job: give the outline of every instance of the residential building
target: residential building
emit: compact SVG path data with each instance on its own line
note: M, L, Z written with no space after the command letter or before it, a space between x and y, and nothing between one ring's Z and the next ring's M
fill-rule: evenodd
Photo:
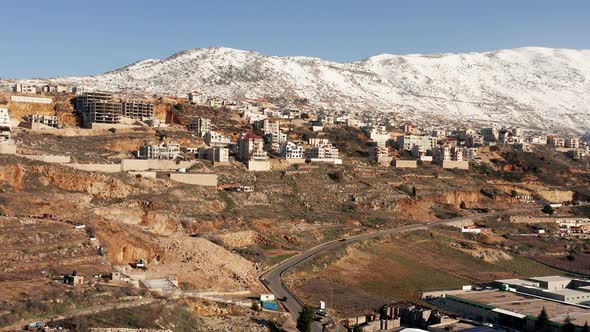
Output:
M262 137L258 136L253 133L249 133L245 134L242 134L238 142L238 158L243 161L247 161L253 158L256 152L256 158L261 158L262 154L266 158L268 157L264 149L264 141ZM263 154L259 151L265 152Z
M304 157L304 149L302 144L300 143L290 142L286 142L281 145L281 149L280 154L282 158L289 159L303 159Z
M6 108L0 108L0 127L6 127L10 128L11 126L10 118L9 114L9 110Z
M123 112L123 116L130 118L143 120L152 119L154 116L154 104L150 102L143 100L127 100L123 102L122 108Z
M71 89L71 92L74 94L79 95L85 92L85 91L84 87L73 86Z
M387 144L387 142L390 138L389 131L388 133L385 126L369 126L364 129L369 139L383 146Z
M223 135L223 134L210 130L210 131L204 134L203 138L206 144L211 146L212 145L224 146L229 144L230 142L231 144L231 137Z
M437 147L437 138L430 136L405 135L404 135L397 137L397 146L401 149L411 151L414 146L418 145L421 149L426 151L434 149Z
M58 128L59 126L59 117L57 116L45 115L28 115L24 117L24 121L31 123L38 123L51 127Z
M371 142L368 149L368 156L369 160L374 161L380 164L385 165L390 165L393 159L391 155L389 147L385 146L385 145L378 142Z
M147 145L141 146L136 156L141 159L150 159L169 160L173 160L177 158L180 152L180 145L178 144L162 143L158 145Z
M199 148L197 152L197 159L204 159L209 160L213 162L229 162L229 149L220 147L213 147L209 148Z
M580 148L580 139L575 137L569 137L571 138L567 138L564 140L564 144L565 148L578 149Z
M68 92L68 87L64 85L44 85L43 87L42 85L41 91L47 93L64 93Z
M312 147L305 151L306 159L339 159L339 153L338 149L333 146L331 143L319 145Z
M216 96L217 97L212 97L207 100L207 102L211 108L212 107L217 108L225 106L227 103L228 102L224 99Z
M329 144L330 144L329 139L325 138L309 138L307 143L313 147Z
M188 95L188 99L190 103L195 104L203 105L207 103L208 99L206 95L199 92L190 92Z
M187 129L191 131L195 131L199 135L203 136L211 131L212 126L211 125L211 120L207 118L201 117L194 117L190 120L192 122L187 125Z
M549 135L548 137L547 135L547 145L553 148L564 148L565 146L565 139L562 138L558 136L553 135Z
M35 94L37 93L37 89L35 86L26 84L16 83L13 87L13 89L12 89L14 93L26 93Z
M473 161L477 159L478 157L478 152L477 148L458 148L460 151L462 155L462 160L471 161Z
M489 142L493 142L498 140L499 138L499 133L497 128L493 127L485 127L480 129L480 133L484 140L484 141Z
M467 147L475 147L484 145L484 140L483 136L476 134L468 136L467 137L465 141Z

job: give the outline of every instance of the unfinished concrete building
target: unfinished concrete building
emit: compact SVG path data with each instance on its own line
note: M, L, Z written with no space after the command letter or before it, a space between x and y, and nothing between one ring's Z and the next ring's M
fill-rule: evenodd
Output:
M36 115L28 115L24 117L24 121L31 123L31 124L36 123L42 124L50 127L57 128L59 127L59 117L57 116L45 115L40 115L34 114Z
M122 103L114 101L112 94L103 92L89 92L83 94L76 98L76 108L78 112L82 117L83 126L91 126L92 123L97 123L116 124L120 123L123 112Z
M154 118L154 104L150 102L142 100L127 100L123 102L123 116L135 119L145 120Z
M148 145L148 144L141 146L137 153L137 157L140 159L146 159L169 160L175 160L178 156L180 152L180 144L174 144L162 143L158 145Z

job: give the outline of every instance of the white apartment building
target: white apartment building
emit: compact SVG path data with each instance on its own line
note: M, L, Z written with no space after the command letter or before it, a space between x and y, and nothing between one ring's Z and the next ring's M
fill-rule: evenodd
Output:
M377 162L385 165L390 164L393 159L391 155L390 157L390 152L388 147L384 145L380 145L379 143L375 142L369 146L368 151L368 156L369 160Z
M433 158L434 162L441 163L444 161L463 161L463 152L461 148L453 147L452 148L446 147L440 147L442 148L437 148L433 150Z
M309 138L308 140L308 144L312 146L312 147L321 146L323 145L330 144L329 139L325 138Z
M304 157L304 149L302 144L300 143L291 142L287 142L283 144L282 143L280 153L282 158L289 159L303 159Z
M367 135L369 139L370 139L380 145L385 146L387 141L390 139L390 135L387 131L385 126L371 126L363 128L363 129Z
M268 159L268 155L264 149L264 142L263 138L252 133L248 133L246 134L242 134L238 142L238 156L240 160L244 161L253 160L256 158L256 160Z
M467 141L469 137L475 136L479 134L478 133L476 130L472 129L465 129L459 131L457 137L458 139Z
M486 127L480 129L480 133L483 137L483 138L486 142L490 142L497 141L499 137L499 133L497 128L493 127Z
M434 149L437 147L437 137L429 136L406 135L402 136L398 136L397 140L397 144L400 149L411 151L415 145L419 146L422 149L426 151Z
M562 138L557 136L552 135L547 137L547 145L554 148L564 148L565 146L565 139Z
M339 153L338 149L331 144L323 144L325 145L320 145L309 148L305 153L307 159L339 159Z
M203 136L211 131L211 120L207 118L201 117L193 117L191 123L187 125L187 129L191 131L195 131L199 135Z
M11 126L11 124L9 114L9 110L6 108L0 108L0 127L6 127L10 128Z
M231 143L231 137L223 135L223 134L210 130L210 131L204 134L203 137L204 140L207 145L226 145L230 143Z
M190 103L194 104L203 105L207 103L208 99L206 95L198 92L192 92L188 93L188 99Z
M473 161L477 159L478 157L477 148L456 148L459 149L462 155L462 160Z
M431 134L433 137L442 138L446 137L447 135L447 131L442 129L434 129Z
M37 89L36 87L32 85L28 85L19 83L16 83L13 87L13 89L12 89L14 93L28 93L33 94L37 93Z
M173 160L177 158L180 152L180 144L172 144L162 143L158 145L147 145L141 146L136 156L141 159L150 159L169 160Z
M229 162L229 149L220 147L214 147L210 148L199 148L197 152L197 159L204 159L209 160L213 162Z
M564 142L565 149L566 148L576 149L580 148L580 139L578 138L566 138Z

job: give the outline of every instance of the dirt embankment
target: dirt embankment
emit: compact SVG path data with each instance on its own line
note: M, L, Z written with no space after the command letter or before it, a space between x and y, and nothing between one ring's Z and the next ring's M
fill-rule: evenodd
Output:
M257 269L254 263L215 244L203 238L188 237L182 233L178 235L160 239L160 244L163 250L160 260L149 264L149 269L155 272L168 273L173 270L180 281L188 282L201 289L205 288L222 289L251 288L258 286L256 275Z
M88 193L98 198L123 198L128 196L134 189L117 178L111 177L96 173L82 172L55 165L33 165L13 164L13 165L0 165L0 184L6 184L18 191L26 190L26 187L37 183L47 187L56 187L63 190Z
M469 192L455 191L435 196L431 198L434 202L453 205L454 207L459 208L461 205L461 203L465 203L469 207L480 204L488 205L492 205L497 202L502 202L507 203L517 201L513 198L508 196L496 196L493 200L479 192L467 191Z
M573 191L561 190L537 190L536 195L543 199L553 203L559 203L570 202L572 201L574 196L574 192Z

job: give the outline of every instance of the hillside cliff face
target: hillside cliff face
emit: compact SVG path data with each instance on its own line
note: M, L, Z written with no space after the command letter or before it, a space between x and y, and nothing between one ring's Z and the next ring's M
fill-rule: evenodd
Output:
M316 58L267 56L254 52L223 48L207 48L184 51L162 60L145 60L95 77L75 77L52 79L56 81L83 85L93 89L116 91L140 91L184 96L191 91L202 91L208 95L229 98L246 97L250 98L267 97L307 98L313 106L346 110L374 109L378 111L397 112L405 116L428 117L435 115L451 119L470 120L486 123L512 124L549 129L573 129L584 133L590 129L590 50L526 48L479 53L419 55L377 55L358 62L346 63L331 62Z

